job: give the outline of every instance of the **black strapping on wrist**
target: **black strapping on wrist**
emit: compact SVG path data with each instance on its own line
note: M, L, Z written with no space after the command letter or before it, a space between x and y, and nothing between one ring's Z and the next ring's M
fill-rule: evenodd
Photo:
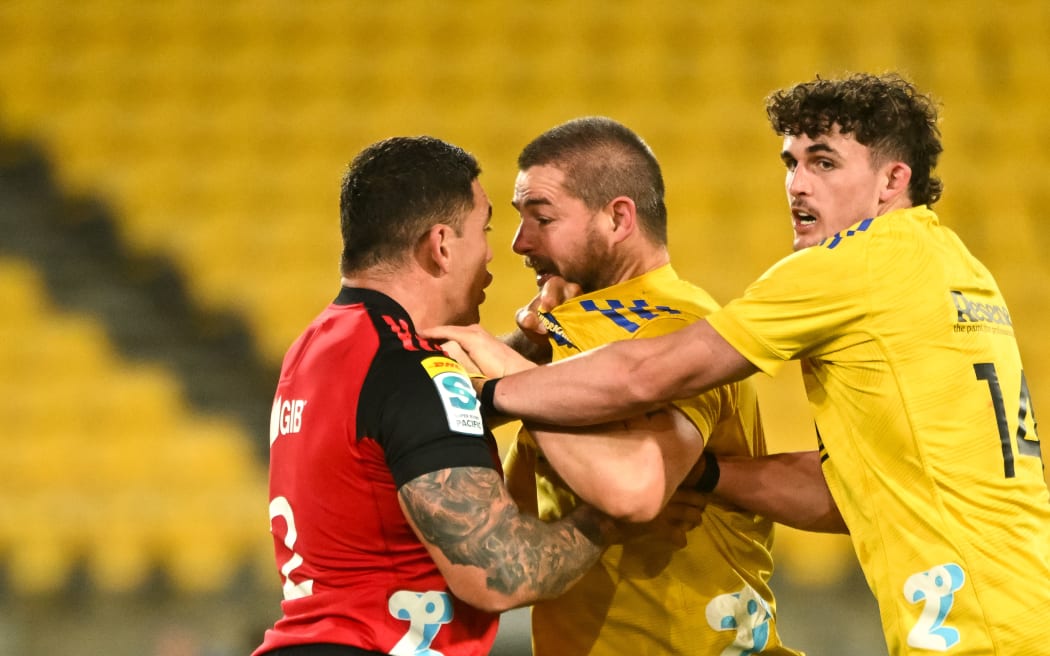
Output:
M493 415L498 413L494 403L494 398L496 385L502 378L492 378L483 383L479 399L481 404L481 411L483 415Z
M705 460L705 468L694 488L703 493L709 493L713 492L718 483L720 476L720 470L717 459L714 453L705 450L702 455Z

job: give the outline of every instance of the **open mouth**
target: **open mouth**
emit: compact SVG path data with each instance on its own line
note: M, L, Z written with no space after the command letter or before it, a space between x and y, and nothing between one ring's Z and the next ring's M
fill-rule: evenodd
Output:
M802 227L811 226L817 222L817 218L805 211L801 210L793 210L792 212L796 225L797 226Z
M525 263L526 267L533 269L535 276L537 286L542 287L544 283L552 277L558 275L558 273L545 266L543 266L538 262L530 257L525 257Z
M536 283L538 287L542 287L549 279L555 275L554 273L545 271L536 271Z
M807 213L803 212L794 212L795 219L800 225L805 226L811 226L817 223L817 217Z

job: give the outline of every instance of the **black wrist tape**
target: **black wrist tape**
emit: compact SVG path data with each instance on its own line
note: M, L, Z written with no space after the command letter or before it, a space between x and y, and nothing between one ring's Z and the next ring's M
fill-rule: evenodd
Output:
M711 493L717 485L720 477L720 470L716 456L712 453L706 450L702 453L705 460L705 468L700 478L695 485L695 489L703 493Z
M495 406L494 399L496 385L502 378L494 378L488 380L483 384L480 395L481 411L483 415L488 415L499 414Z

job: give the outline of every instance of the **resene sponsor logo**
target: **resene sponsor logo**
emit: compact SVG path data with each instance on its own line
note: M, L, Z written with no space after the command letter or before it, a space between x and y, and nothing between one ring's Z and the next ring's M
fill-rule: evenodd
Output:
M997 303L981 302L968 297L960 291L952 290L951 295L957 314L956 323L971 323L984 322L1013 327L1010 314L1005 305Z

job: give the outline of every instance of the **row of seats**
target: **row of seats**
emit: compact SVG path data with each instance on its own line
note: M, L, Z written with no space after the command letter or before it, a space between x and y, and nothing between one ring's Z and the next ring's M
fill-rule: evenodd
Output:
M222 590L245 561L262 576L272 576L272 565L265 566L272 549L267 533L265 470L256 460L244 430L225 421L191 415L170 372L162 368L129 363L113 353L104 333L96 323L52 309L35 269L21 260L0 259L0 296L4 301L4 321L0 323L0 416L4 425L0 466L0 550L5 556L5 577L18 592L38 593L58 591L77 567L85 566L92 582L104 591L131 591L145 584L155 570L164 569L178 589L190 592Z
M393 36L385 45L394 50L412 43L434 44L443 41L451 48L467 48L471 41L495 40L516 31L526 38L536 27L553 36L575 34L579 43L599 42L607 31L633 28L622 36L626 42L663 37L685 46L692 46L691 31L707 37L721 27L728 36L775 35L791 18L804 14L811 34L868 34L871 42L876 40L871 30L873 22L883 23L879 41L892 46L916 30L926 29L924 44L935 47L980 36L1005 41L1032 34L1034 21L1045 16L1046 5L1038 0L1011 0L1009 12L989 12L976 2L905 4L900 1L852 6L849 12L830 12L817 0L805 0L792 5L765 0L750 3L746 9L728 0L698 4L684 0L673 0L656 5L634 1L618 3L614 11L600 0L580 0L513 5L496 2L475 2L468 11L455 11L427 0L398 0L380 5L325 0L306 7L285 0L224 2L221 12L199 0L161 4L129 2L125 0L97 0L68 7L64 13L48 12L48 2L12 0L0 12L0 24L9 27L17 21L20 28L12 37L50 40L64 36L81 36L84 24L90 25L95 40L142 42L145 47L158 47L185 40L206 43L223 36L235 45L260 42L265 37L284 37L283 45L304 51L317 47L332 47L344 40L364 40L368 46L384 45L382 37ZM777 45L785 50L795 46L782 39Z
M1044 35L1050 8L1043 0L1017 0L1003 13L977 3L868 3L831 13L818 2L609 2L581 0L513 4L490 0L455 8L425 0L373 3L236 0L229 3L13 0L0 5L0 130L39 140L51 151L66 189L100 195L118 211L121 236L137 251L170 255L186 274L196 301L209 308L234 309L248 319L265 357L275 364L296 334L334 294L338 278L338 179L351 156L367 143L392 134L436 133L477 153L495 210L493 274L482 320L496 331L509 329L514 310L533 292L530 278L507 248L517 220L508 202L518 149L543 129L578 114L606 114L622 120L648 139L664 166L669 193L671 247L677 269L723 300L733 297L791 246L775 137L766 123L761 102L768 90L822 73L901 69L942 100L947 194L940 208L999 277L1019 325L1037 326L1049 315L1040 294L1050 276L1038 255L1050 157L1050 125L1043 118L1050 91L1050 48ZM22 383L5 385L12 451L0 495L29 495L24 517L64 517L61 529L37 522L31 550L5 536L0 551L11 554L29 588L54 586L79 557L93 563L114 588L142 578L158 557L190 581L217 581L249 543L268 542L254 523L263 475L239 429L191 417L169 372L120 360L97 324L47 309L20 267L4 266L2 292L26 296L0 325L0 376ZM229 499L236 521L200 502L207 534L235 536L165 548L166 521L143 521L154 508L158 517L193 517L168 490L207 489L209 498ZM811 426L780 432L774 447L811 445ZM1050 351L1027 344L1028 371L1050 371ZM84 526L114 526L114 547L105 553ZM802 555L789 568L805 572L806 539L788 538L782 549ZM805 578L833 580L842 567L827 565ZM773 386L766 395L775 408L789 393ZM178 565L164 553L194 554ZM80 488L93 491L84 504L74 498ZM805 30L786 29L805 15ZM1031 375L1034 397L1042 383Z

